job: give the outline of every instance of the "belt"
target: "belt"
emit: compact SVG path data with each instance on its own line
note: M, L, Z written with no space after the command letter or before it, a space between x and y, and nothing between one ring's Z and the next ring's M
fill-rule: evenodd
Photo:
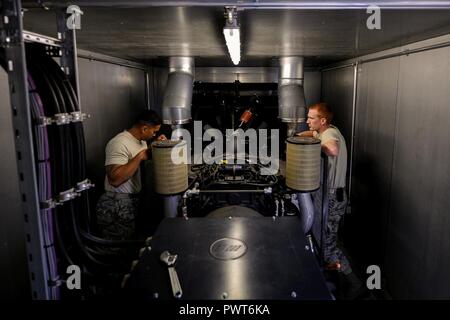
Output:
M105 194L109 197L116 199L135 199L139 197L139 194L125 193L120 193L108 191L106 191Z

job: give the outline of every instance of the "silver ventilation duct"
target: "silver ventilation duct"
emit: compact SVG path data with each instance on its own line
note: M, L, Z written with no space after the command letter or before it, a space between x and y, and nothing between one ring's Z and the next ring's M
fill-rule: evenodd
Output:
M191 107L193 87L194 63L194 57L170 57L169 64L169 74L162 107L163 121L165 124L178 125L187 123L191 121Z
M306 105L303 84L303 57L291 56L293 57L280 57L280 69L278 87L279 117L282 122L295 123L304 122L306 117Z

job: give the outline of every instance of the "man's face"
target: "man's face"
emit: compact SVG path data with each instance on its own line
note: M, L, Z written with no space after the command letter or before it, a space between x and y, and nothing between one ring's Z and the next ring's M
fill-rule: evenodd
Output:
M148 125L144 125L141 130L142 134L142 140L143 140L147 141L152 139L160 129L161 126L160 125L152 126Z
M309 125L310 130L319 131L320 128L323 124L325 120L324 118L321 118L316 109L310 109L308 112L307 124Z

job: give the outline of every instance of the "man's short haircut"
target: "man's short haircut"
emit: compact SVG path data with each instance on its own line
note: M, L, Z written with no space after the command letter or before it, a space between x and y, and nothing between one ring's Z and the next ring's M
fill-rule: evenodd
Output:
M155 111L151 110L146 110L142 112L141 112L136 119L135 124L138 125L138 124L145 125L155 126L160 125L162 124L162 120L161 118Z
M331 122L333 118L333 113L330 109L327 104L322 102L323 103L318 103L313 105L308 108L317 110L318 113L321 118L325 118L326 119L328 124L331 124Z

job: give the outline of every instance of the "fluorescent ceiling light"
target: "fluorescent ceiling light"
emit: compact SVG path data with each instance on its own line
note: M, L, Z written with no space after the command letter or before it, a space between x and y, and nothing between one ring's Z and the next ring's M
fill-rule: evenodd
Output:
M240 30L239 25L237 19L237 7L225 7L225 17L226 21L225 26L223 30L224 35L230 56L232 61L235 65L239 64L240 60Z
M224 35L228 49L231 59L235 65L238 65L240 61L240 32L239 27L225 27L223 30Z

